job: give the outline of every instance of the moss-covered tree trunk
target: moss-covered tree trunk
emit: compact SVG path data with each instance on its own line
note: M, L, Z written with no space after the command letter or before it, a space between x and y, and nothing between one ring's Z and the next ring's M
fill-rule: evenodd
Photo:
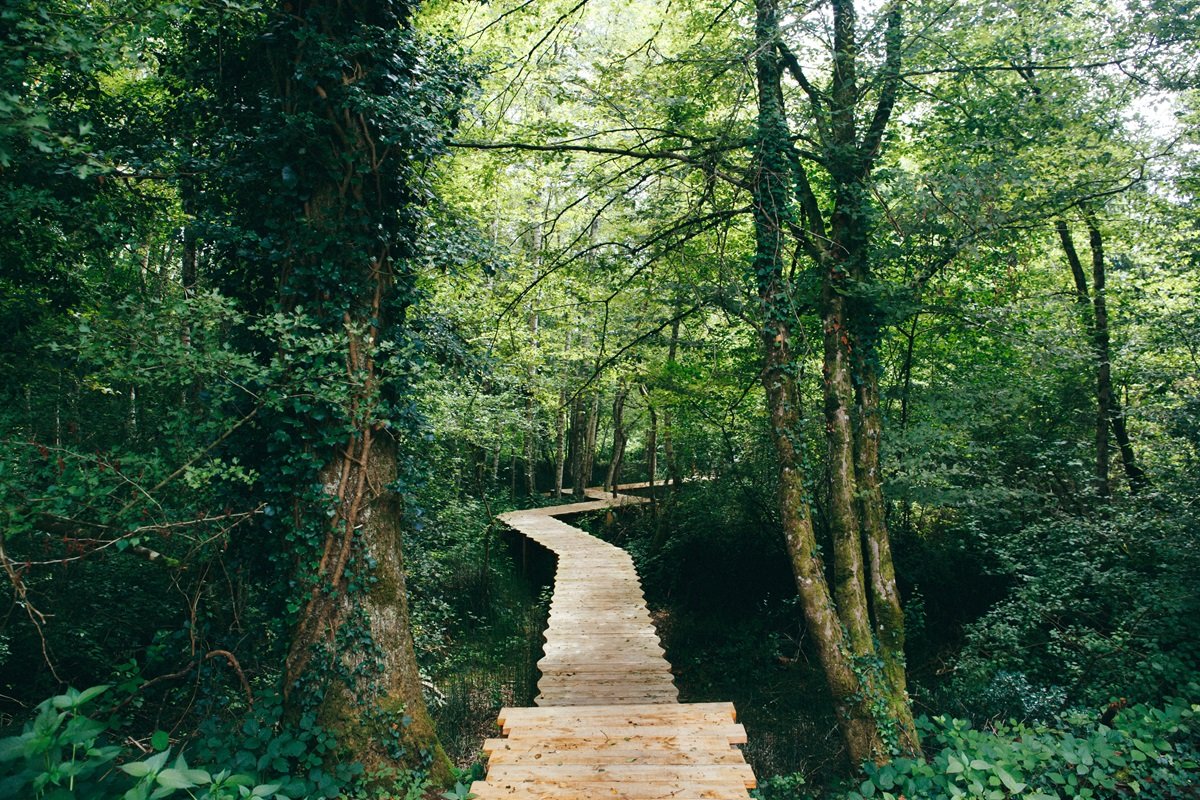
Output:
M415 251L418 194L404 148L381 146L382 141L403 141L398 132L422 123L391 103L391 87L419 67L413 52L394 53L407 41L411 7L391 0L292 0L268 41L281 110L278 124L296 151L294 164L282 169L280 194L295 202L273 225L280 244L279 306L320 331L323 356L288 338L281 345L284 363L326 363L341 366L312 386L312 409L292 424L307 426L307 453L288 456L321 460L322 499L311 498L297 485L291 516L300 555L295 582L302 593L285 663L284 702L292 714L311 709L382 787L388 768L426 769L436 782L446 783L451 767L438 742L423 699L410 625L402 551L402 509L397 492L399 447L414 429L398 421L404 377L389 368L390 349L406 339L406 311L415 296L415 277L406 257Z
M754 268L761 305L764 384L780 472L780 506L788 548L808 627L824 669L850 759L885 761L893 750L915 753L919 746L906 689L903 620L885 519L879 461L878 379L874 364L875 314L860 289L870 282L869 246L871 227L867 181L889 117L899 74L899 10L895 5L887 17L887 59L880 77L879 103L866 131L858 131L862 94L858 88L856 21L853 0L834 0L833 70L827 93L814 88L782 39L775 0L756 0L756 64L758 91L757 161L753 185L756 248ZM833 586L826 584L826 565L814 532L806 480L820 473L803 457L798 366L790 350L799 288L784 272L783 248L789 232L821 278L821 292L813 301L822 325L824 422ZM813 127L821 137L823 152L804 156L826 173L833 198L828 213L812 187L790 131L781 84L784 65L810 100Z

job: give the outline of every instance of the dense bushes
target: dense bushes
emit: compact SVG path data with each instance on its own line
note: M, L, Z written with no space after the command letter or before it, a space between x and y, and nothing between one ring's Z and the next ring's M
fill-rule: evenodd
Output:
M236 773L226 768L191 768L182 752L172 755L167 734L159 730L150 742L154 752L148 756L127 746L113 744L112 721L102 721L100 712L88 706L110 687L96 686L80 692L73 689L42 702L20 735L0 739L0 796L60 800L136 800L159 799L181 794L197 800L233 800L237 798L265 798L288 800L281 783L262 782L256 773ZM295 787L304 793L310 788L301 778Z
M851 787L825 795L843 800L863 800L867 798L930 800L966 798L996 800L1019 797L1028 800L1055 800L1059 798L1111 798L1131 796L1169 799L1195 797L1195 782L1200 776L1200 725L1197 720L1200 704L1177 698L1160 707L1139 705L1117 712L1109 724L1076 715L1064 717L1053 725L1034 725L1009 721L979 730L966 721L944 717L924 718L919 722L926 759L898 758L885 766L867 765L865 779ZM805 796L795 776L766 782L759 794L765 800L786 800ZM1200 688L1192 684L1190 690L1194 697Z
M1159 698L1182 692L1200 667L1200 600L1193 589L1200 569L1196 519L1184 504L1170 504L1160 498L1163 507L1140 501L1113 510L1108 516L1055 518L1020 529L993 544L1003 572L1015 582L1010 593L968 628L964 647L956 663L950 692L959 708L977 719L1012 716L1039 719L1071 705L1098 706L1117 696L1136 702L1157 702ZM1009 683L1008 691L996 692L995 683ZM1045 701L1057 696L1057 705Z

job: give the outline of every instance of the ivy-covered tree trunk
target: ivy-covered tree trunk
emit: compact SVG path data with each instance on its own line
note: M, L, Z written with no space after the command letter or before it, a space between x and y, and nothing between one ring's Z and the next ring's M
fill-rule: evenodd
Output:
M409 29L411 6L391 0L310 0L288 4L285 19L272 33L270 55L281 111L277 125L297 158L280 170L281 219L272 220L279 243L279 306L284 313L303 320L320 344L296 335L280 340L281 358L302 364L325 364L308 405L299 397L293 407L307 432L306 454L290 453L285 458L319 460L320 498L297 493L290 509L295 539L303 546L294 583L302 593L285 665L285 703L293 713L310 709L376 780L386 780L385 768L400 766L427 770L436 782L447 782L451 767L438 742L423 699L410 626L402 552L402 509L397 487L404 479L398 468L398 451L416 431L402 409L407 308L415 298L415 275L407 260L416 250L417 177L407 162L422 145L420 113L437 114L416 104L396 104L392 92L417 69L418 45Z
M843 736L853 760L871 759L881 743L876 722L862 701L866 694L854 669L854 653L826 578L825 566L816 540L806 480L810 468L803 455L799 388L796 379L798 365L791 354L790 299L784 280L783 257L785 215L789 214L787 144L789 137L779 85L780 69L776 45L780 37L775 0L756 0L756 72L758 87L758 166L754 186L755 256L753 264L762 313L763 380L780 475L779 502L786 542L808 630L813 639L838 716Z
M849 755L856 762L886 760L892 751L917 752L919 745L906 689L903 617L892 562L879 469L880 424L875 349L875 312L861 290L871 281L868 246L872 231L867 183L890 114L899 75L899 10L895 5L887 15L887 58L881 75L878 106L867 130L860 134L856 15L853 0L833 0L834 33L830 89L824 93L811 84L782 39L775 0L756 0L756 77L758 85L757 167L753 184L756 248L754 265L763 323L764 384L780 471L781 512L791 560L808 627L820 656ZM806 476L817 473L803 457L798 370L790 345L798 288L785 274L782 253L786 233L791 232L821 278L821 291L815 302L823 330L823 392L833 587L826 583L825 563L814 534ZM825 171L833 196L828 214L812 188L789 128L781 83L784 64L810 100L813 127L821 135L822 153L805 157Z

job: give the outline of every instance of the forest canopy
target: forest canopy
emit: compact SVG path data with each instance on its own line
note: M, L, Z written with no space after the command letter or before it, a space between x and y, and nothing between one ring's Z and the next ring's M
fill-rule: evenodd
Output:
M8 599L0 633L0 796L25 798L466 797L501 708L533 704L554 577L551 559L496 516L630 489L647 503L574 517L571 523L631 554L681 702L734 702L761 798L1194 797L1200 765L1200 180L1200 8L1191 0L1028 2L1024 0L734 0L289 0L285 3L5 0L0 15L0 558Z

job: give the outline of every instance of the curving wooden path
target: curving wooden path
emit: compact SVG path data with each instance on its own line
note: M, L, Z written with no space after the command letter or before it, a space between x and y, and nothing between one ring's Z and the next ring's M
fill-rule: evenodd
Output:
M557 555L557 567L535 708L503 708L498 719L504 737L485 741L489 774L469 789L480 800L528 800L622 798L635 800L717 800L748 797L756 779L735 745L746 742L745 729L736 722L732 703L680 704L668 662L652 623L633 561L626 552L562 521L556 517L646 502L644 498L590 489L587 502L506 513L498 519ZM642 488L647 484L624 484L620 489Z

